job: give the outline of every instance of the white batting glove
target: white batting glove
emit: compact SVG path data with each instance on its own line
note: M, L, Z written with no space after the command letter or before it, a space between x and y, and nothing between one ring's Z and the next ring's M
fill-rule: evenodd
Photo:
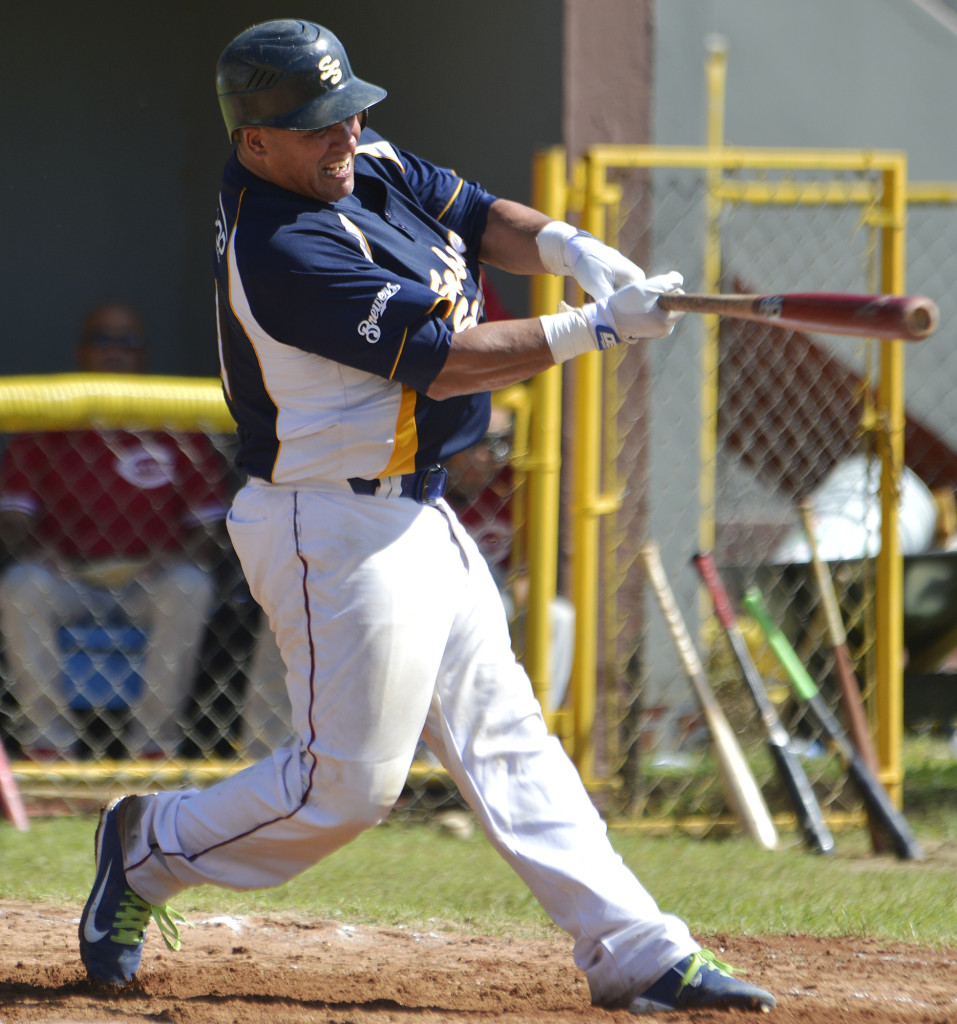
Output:
M631 343L639 340L666 337L683 314L665 311L657 305L658 297L668 292L679 291L683 282L683 276L675 270L622 288L611 296L596 303L596 318L600 320L604 316L611 321L621 341Z
M666 337L683 314L664 311L656 304L659 295L680 290L684 278L677 272L669 272L626 286L605 299L576 308L565 307L560 313L540 317L555 362L560 363L588 351L603 350L620 343L633 343L639 340Z
M626 285L645 282L644 271L617 251L586 232L581 231L564 222L552 221L539 231L536 240L543 266L550 273L562 276L572 276L588 296L597 301L608 297Z

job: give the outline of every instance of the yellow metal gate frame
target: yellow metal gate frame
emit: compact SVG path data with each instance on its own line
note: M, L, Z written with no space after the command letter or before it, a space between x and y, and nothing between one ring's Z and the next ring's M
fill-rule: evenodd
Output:
M570 201L578 190L555 182L555 169L565 157L554 149L537 157L533 203L557 217L580 211L581 227L615 245L621 190L608 176L611 171L646 169L700 169L705 173L706 219L702 274L702 290L719 291L721 258L720 215L727 204L861 206L863 222L875 232L880 257L877 290L895 295L904 293L907 170L905 154L894 152L735 148L731 147L672 147L601 145L590 149L571 177L583 185L580 207ZM621 494L600 490L599 481L603 435L614 427L601 423L602 387L614 365L597 352L580 357L572 366L575 388L572 463L572 596L576 609L576 653L572 684L574 694L571 753L587 784L595 784L595 733L598 651L599 527L601 518L618 511ZM898 498L903 462L904 414L904 355L901 341L881 341L877 403L871 424L881 462L882 544L877 558L875 679L877 748L882 780L899 803L902 779L901 747L903 726L902 671L903 629L902 591L903 571L898 538ZM715 493L714 460L717 444L718 319L706 316L701 379L700 549L711 550L715 536ZM802 181L732 180L728 171L802 172ZM868 180L806 181L814 171L868 173ZM536 313L555 311L554 294L537 293Z

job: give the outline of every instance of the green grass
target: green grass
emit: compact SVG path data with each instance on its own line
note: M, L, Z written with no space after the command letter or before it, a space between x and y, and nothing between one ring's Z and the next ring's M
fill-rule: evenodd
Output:
M865 829L836 833L836 854L826 857L806 852L795 834L784 834L784 849L768 853L741 837L652 836L637 830L611 832L612 843L664 909L679 914L699 934L792 934L869 936L957 949L957 760L932 745L910 753L904 798L908 819L927 855L921 862L901 862L891 855L872 856ZM470 839L455 838L428 825L398 818L370 831L290 883L268 891L234 893L206 886L188 891L173 902L185 914L252 914L291 913L352 923L542 936L555 932L534 898L477 831ZM0 898L81 905L88 894L92 871L93 816L35 819L28 835L0 822Z

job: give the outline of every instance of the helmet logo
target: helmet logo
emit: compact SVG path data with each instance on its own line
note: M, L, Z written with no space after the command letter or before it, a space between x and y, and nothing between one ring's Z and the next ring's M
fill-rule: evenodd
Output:
M322 57L318 64L318 69L320 72L320 77L322 81L331 80L331 85L336 85L342 80L342 72L339 59L333 59L327 54Z

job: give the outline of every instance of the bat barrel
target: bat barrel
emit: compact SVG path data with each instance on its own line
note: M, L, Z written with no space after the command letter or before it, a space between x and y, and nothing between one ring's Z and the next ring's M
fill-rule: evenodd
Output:
M849 773L857 785L866 806L889 836L897 854L902 859L921 859L922 852L902 814L896 809L876 775L870 771L826 703L792 647L778 626L772 620L758 588L750 588L742 601L758 623L769 645L784 669L796 693L807 705L812 714L846 762Z
M692 560L711 595L716 614L729 641L756 708L764 724L769 748L783 784L794 807L797 820L809 847L824 853L833 852L834 840L825 822L812 786L799 762L788 746L789 738L766 692L763 681L751 656L730 600L711 553L697 553Z
M935 330L939 321L939 310L935 303L927 299L915 304L905 317L905 321L910 333L915 336L926 337Z
M921 341L935 330L939 321L939 311L935 301L923 296L912 296L811 292L806 293L709 295L674 292L659 297L658 304L666 311L709 314L778 326L783 328L882 339Z
M765 849L772 850L778 848L778 836L766 803L735 736L713 692L675 599L660 559L660 554L656 542L648 541L642 545L640 553L646 573L679 656L698 699L711 736L713 750L728 802L752 839Z

